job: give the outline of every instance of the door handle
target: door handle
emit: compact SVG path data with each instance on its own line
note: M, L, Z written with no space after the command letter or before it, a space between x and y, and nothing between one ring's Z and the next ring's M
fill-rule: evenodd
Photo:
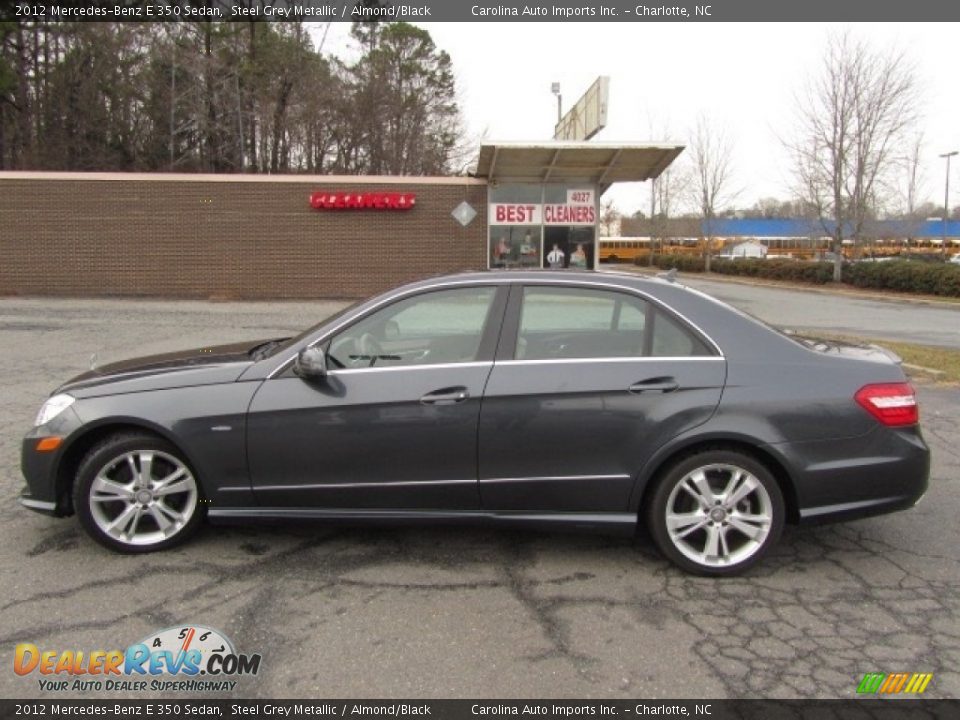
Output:
M470 395L466 387L461 387L442 388L429 393L420 398L420 403L427 405L448 405L462 402L468 399Z
M663 377L657 377L651 378L632 384L628 389L630 393L637 394L648 392L658 392L667 393L675 391L679 388L679 384L674 377L667 376Z

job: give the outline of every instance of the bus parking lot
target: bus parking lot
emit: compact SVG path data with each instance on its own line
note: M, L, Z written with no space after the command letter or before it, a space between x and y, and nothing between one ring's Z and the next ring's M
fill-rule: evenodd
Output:
M74 519L56 520L32 514L18 506L20 441L41 402L57 383L86 369L94 352L98 363L179 348L291 334L340 308L341 302L234 303L6 298L0 300L2 386L0 578L5 589L0 616L0 689L6 697L44 697L35 680L10 673L14 645L22 641L57 650L120 648L158 629L189 622L221 629L242 651L263 653L263 668L236 691L245 697L545 697L854 697L858 681L867 672L933 672L926 697L956 697L960 691L960 455L955 442L960 413L960 388L919 380L922 423L934 456L930 492L918 507L908 512L836 526L788 529L780 544L757 569L741 578L710 580L687 576L666 563L643 534L636 539L456 528L352 528L311 525L206 528L194 541L169 552L144 556L115 556L86 538ZM778 324L959 347L960 310L855 299L695 280L690 283Z

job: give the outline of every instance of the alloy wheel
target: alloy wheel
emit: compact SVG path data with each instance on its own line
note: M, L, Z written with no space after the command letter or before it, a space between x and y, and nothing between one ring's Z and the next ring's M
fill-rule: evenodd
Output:
M684 474L674 485L665 504L665 521L667 533L673 545L684 557L704 568L720 568L737 565L749 559L762 548L770 533L774 522L774 507L769 492L753 473L736 465L716 463L698 467Z
M183 462L169 453L157 450L142 449L125 452L108 461L97 473L90 486L88 505L91 517L99 530L114 541L131 546L151 546L173 538L184 529L196 512L199 496L196 480Z

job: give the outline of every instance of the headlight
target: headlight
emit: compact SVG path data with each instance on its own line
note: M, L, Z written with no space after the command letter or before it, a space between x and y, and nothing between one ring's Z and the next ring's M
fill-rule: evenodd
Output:
M46 424L52 420L69 407L75 402L75 398L67 394L59 394L49 398L41 407L35 421L35 426L41 426Z

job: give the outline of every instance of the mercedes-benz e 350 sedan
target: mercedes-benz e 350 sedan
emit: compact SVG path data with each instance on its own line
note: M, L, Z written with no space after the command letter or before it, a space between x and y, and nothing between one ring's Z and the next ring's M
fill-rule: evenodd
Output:
M115 551L142 552L167 548L188 538L205 516L214 521L302 518L344 522L480 522L632 533L643 524L667 558L687 570L707 574L732 574L754 563L775 543L785 523L852 518L909 508L926 490L930 455L920 432L915 394L894 357L875 347L844 346L789 337L697 291L671 282L612 273L517 271L463 274L409 284L354 306L293 338L211 348L126 361L92 370L64 384L47 400L23 443L24 506L56 516L76 514L90 536Z

